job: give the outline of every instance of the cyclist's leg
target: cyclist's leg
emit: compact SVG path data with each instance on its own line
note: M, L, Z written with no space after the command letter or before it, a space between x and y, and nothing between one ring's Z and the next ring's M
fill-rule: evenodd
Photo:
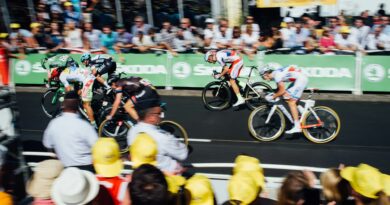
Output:
M94 114L93 110L91 106L91 103L93 95L93 86L95 78L93 77L89 77L84 81L82 90L81 91L81 96L83 103L83 107L86 111L91 124L95 125L96 123L94 118Z
M238 60L238 61L233 62L231 66L230 67L229 76L230 74L230 80L229 80L232 86L232 88L237 97L238 100L237 101L233 106L237 106L241 104L245 103L245 101L243 97L242 97L238 86L236 82L236 78L238 77L243 66L243 62L242 60Z
M138 121L139 117L137 112L134 107L134 104L131 99L128 99L126 103L125 103L123 107L128 114L129 114L131 118L137 121Z
M307 79L305 78L306 79L301 78L303 79L297 79L294 83L290 85L286 92L283 96L286 100L289 106L292 116L294 120L294 126L291 130L287 131L286 132L286 133L290 133L301 132L301 127L299 119L299 115L297 107L297 103L301 96L307 84Z

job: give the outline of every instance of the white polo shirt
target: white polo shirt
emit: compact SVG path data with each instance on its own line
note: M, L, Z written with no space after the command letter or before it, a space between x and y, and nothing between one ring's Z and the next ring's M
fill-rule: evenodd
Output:
M54 149L56 153L59 160L63 163L65 167L73 166L92 165L91 149L93 145L94 145L98 138L97 134L94 128L86 121L80 118L78 114L65 112L60 116L52 120L49 124L44 133L43 139L43 143L46 148L50 149Z

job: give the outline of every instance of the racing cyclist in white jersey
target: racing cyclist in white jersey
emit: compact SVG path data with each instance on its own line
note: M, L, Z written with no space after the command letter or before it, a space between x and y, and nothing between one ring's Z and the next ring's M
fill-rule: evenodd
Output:
M237 51L229 50L222 50L218 51L213 50L209 51L205 54L205 61L210 63L214 63L218 62L223 68L221 73L214 76L214 78L219 78L224 76L228 73L230 77L229 81L231 85L233 90L237 97L237 102L232 106L235 107L244 103L245 103L245 99L241 96L239 88L236 82L236 78L239 76L240 72L243 67L243 59L235 52Z
M286 134L289 134L302 132L301 126L299 120L297 105L297 103L301 96L308 83L308 79L306 75L298 68L294 66L290 66L274 69L270 65L266 65L261 69L260 74L263 79L268 81L272 80L276 82L277 86L277 92L272 95L268 95L264 98L268 101L272 102L279 97L283 97L287 102L291 111L292 116L294 120L294 125L292 129L286 131ZM286 89L285 82L292 82Z

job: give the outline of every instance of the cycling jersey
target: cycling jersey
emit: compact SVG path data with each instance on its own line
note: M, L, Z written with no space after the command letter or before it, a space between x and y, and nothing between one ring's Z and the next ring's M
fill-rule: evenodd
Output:
M160 97L156 90L151 83L142 78L138 77L128 77L130 78L121 79L116 83L118 87L116 90L117 94L119 92L123 92L127 98L131 100L134 105L135 109L143 109L141 108L146 107L150 104L159 104L160 100Z
M69 66L74 66L78 67L77 63L68 55L57 55L50 58L49 57L47 61L48 67L49 77L52 79L58 78L63 70L67 68Z
M287 93L293 98L295 99L299 99L302 95L302 94L308 83L308 79L306 75L300 69L293 66L286 66L288 67L283 67L276 70L272 72L274 81L277 83L282 82L292 82L287 89Z
M116 84L116 85L121 88L116 91L123 91L127 93L125 94L132 95L140 91L145 87L153 87L153 85L151 83L144 79L143 78L131 76L131 77L118 80Z
M97 55L92 58L87 66L89 66L96 69L97 70L97 74L102 75L103 75L107 73L110 75L114 73L116 69L116 63L112 58L111 56L107 55Z
M231 64L229 68L229 74L232 79L236 79L239 75L241 70L243 67L243 61L242 59L235 51L231 50L221 50L216 53L216 58L218 63L222 66L227 66L225 65L229 63Z

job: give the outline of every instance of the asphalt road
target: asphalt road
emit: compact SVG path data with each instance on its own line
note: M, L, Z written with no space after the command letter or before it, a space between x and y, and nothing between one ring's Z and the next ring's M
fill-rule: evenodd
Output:
M237 110L231 109L218 112L205 109L200 97L183 97L163 96L164 101L168 103L168 109L166 113L166 119L175 120L184 126L187 130L191 139L205 139L205 142L190 142L194 149L188 160L190 162L232 162L237 154L244 153L258 157L262 163L296 165L320 167L336 167L341 163L348 165L356 165L360 163L367 163L379 168L384 172L390 173L389 161L390 157L390 104L386 102L369 102L317 101L317 105L329 106L339 113L341 120L341 129L338 137L333 141L327 144L314 144L305 139L304 135L290 136L284 136L273 142L258 142L251 137L247 129L247 122L250 111L246 109ZM21 131L25 146L25 150L39 150L40 141L44 130L50 120L43 113L40 106L41 93L18 92L17 97L21 115ZM217 169L214 172L225 172Z

